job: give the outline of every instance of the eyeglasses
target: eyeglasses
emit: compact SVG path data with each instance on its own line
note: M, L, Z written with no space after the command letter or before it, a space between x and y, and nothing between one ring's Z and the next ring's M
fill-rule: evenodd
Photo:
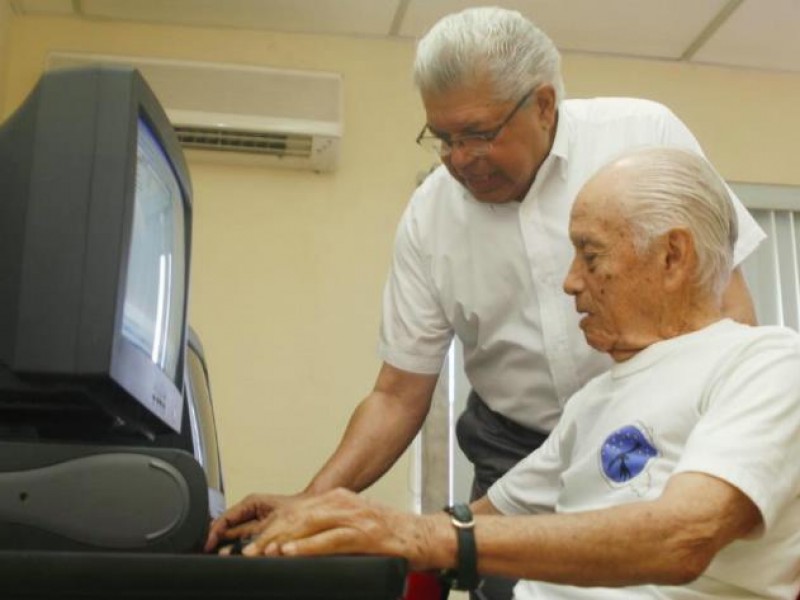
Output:
M473 157L484 156L490 152L493 142L535 91L534 87L522 97L503 121L495 128L489 131L468 133L462 135L452 136L441 134L437 134L430 130L427 124L423 127L416 139L416 143L434 153L441 158L448 157L456 146Z

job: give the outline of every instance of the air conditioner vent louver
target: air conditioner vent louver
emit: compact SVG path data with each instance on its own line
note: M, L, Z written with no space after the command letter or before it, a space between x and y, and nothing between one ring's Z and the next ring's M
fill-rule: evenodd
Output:
M50 69L83 66L91 64L129 65L138 69L157 96L191 161L253 166L304 169L320 172L334 171L338 166L343 127L343 79L341 74L327 72L291 70L260 66L59 52L48 54L47 65Z
M271 132L263 132L175 125L175 129L179 140L184 147L188 148L206 150L244 152L282 157L310 158L312 150L312 136L296 134L282 134Z

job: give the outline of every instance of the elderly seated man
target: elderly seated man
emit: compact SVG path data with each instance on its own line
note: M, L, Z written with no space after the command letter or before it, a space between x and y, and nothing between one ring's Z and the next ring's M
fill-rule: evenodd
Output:
M414 569L450 569L467 588L477 580L476 572L522 578L515 590L516 599L704 598L795 598L800 590L800 336L785 328L744 326L721 316L720 299L731 271L732 249L737 236L736 219L725 185L702 158L680 150L655 148L628 153L600 171L582 189L571 212L570 235L576 253L563 286L584 316L580 325L589 344L614 358L612 369L592 380L569 400L562 419L545 443L497 482L483 499L438 515L412 515L381 506L343 490L287 504L260 519L263 496L252 495L212 528L209 543L254 534L245 555L385 554L406 557Z

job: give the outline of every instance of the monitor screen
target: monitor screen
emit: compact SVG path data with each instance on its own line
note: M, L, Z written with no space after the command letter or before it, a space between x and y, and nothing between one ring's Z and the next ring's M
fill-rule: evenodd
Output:
M172 381L179 381L177 376L182 340L185 268L184 224L183 201L177 179L164 152L147 123L139 117L137 128L137 157L132 229L127 271L122 319L122 334L149 357Z

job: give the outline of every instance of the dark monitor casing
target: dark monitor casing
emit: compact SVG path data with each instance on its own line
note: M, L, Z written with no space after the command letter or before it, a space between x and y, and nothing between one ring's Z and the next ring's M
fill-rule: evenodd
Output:
M190 325L188 331L185 366L186 370L184 392L185 403L180 433L168 432L156 436L152 444L158 447L179 449L191 454L204 471L207 484L209 513L212 518L221 515L226 506L224 482L208 368L204 348L196 331Z
M83 410L87 400L100 407L115 420L147 432L181 427L184 360L181 355L174 381L152 363L149 357L120 333L136 179L137 129L140 118L148 125L171 166L183 197L185 245L183 326L184 346L191 232L191 190L188 170L177 140L161 106L141 76L134 69L101 67L46 73L17 112L0 128L0 361L0 408L18 414Z
M204 349L197 333L189 326L186 360L185 396L186 400L184 423L181 436L190 436L192 443L191 452L205 472L209 496L209 511L211 516L215 518L221 515L225 508L225 495L223 476L208 369Z

